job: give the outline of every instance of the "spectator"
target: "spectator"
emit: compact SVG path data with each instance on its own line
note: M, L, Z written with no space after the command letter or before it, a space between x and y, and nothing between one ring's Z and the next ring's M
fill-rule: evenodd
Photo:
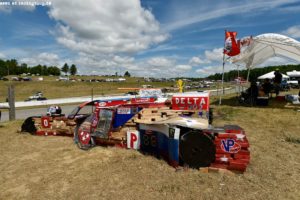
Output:
M267 79L269 78L265 79L264 83L262 85L263 93L264 91L265 95L268 95L268 97L270 93L272 88L272 84L271 84L269 79Z
M244 92L242 92L241 96L241 100L242 98L244 102L247 102L251 104L251 105L255 105L257 100L258 94L259 92L258 87L255 81L252 81L250 87Z
M278 96L280 89L280 85L282 81L282 74L280 73L278 67L274 73L275 77L274 78L274 87L276 95L277 96Z

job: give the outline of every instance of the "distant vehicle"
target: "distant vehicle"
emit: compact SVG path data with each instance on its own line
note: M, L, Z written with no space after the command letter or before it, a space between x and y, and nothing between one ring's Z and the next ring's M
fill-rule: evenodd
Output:
M29 77L23 77L22 80L25 81L31 81L33 80Z
M299 79L300 81L300 71L292 70L294 71L287 72L287 74L290 78L291 79L287 81L288 85L293 88L297 88L299 87L298 82Z
M60 78L56 80L60 81L69 81L69 77L59 77Z
M0 80L7 81L10 79L4 77L0 77Z
M202 83L207 84L213 84L215 82L209 81L205 81Z
M46 100L48 99L45 97L43 97L43 93L39 91L37 92L33 95L31 96L27 99L24 101L30 101L35 100L39 101Z
M125 95L138 95L138 92L132 91L125 93Z

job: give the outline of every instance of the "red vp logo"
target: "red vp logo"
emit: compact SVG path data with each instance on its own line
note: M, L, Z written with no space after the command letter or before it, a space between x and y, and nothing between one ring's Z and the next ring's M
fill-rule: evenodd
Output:
M221 146L222 150L228 153L236 153L240 151L241 147L241 146L232 139L225 139L221 140Z

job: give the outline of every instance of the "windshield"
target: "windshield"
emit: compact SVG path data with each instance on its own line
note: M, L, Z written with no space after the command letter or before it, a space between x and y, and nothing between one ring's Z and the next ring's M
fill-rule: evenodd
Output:
M95 108L95 106L93 105L87 105L81 108L79 106L74 109L68 116L68 118L73 118L77 115L88 115L94 112Z
M97 126L96 133L99 137L103 138L107 138L108 137L108 133L110 129L112 121L113 113L113 111L112 110L108 110L102 109L99 113L99 121Z

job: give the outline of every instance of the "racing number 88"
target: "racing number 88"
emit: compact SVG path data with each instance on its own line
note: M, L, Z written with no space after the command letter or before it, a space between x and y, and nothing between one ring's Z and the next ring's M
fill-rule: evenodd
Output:
M157 143L157 139L155 135L144 135L143 138L143 142L145 146L147 146L151 145L152 147L156 147Z

